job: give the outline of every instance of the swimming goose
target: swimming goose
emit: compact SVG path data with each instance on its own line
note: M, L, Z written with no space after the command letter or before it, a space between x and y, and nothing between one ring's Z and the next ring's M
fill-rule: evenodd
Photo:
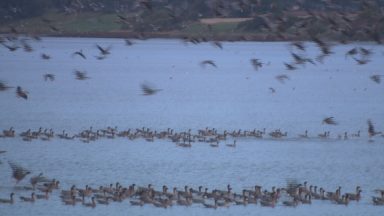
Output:
M19 198L23 201L28 202L34 202L36 198L35 195L35 194L33 191L31 194L31 197L26 197L22 196Z
M341 195L343 196L339 199L340 198L333 200L336 204L343 205L348 205L349 203L349 198L348 194L344 195Z
M84 203L83 201L83 205L86 207L90 207L95 208L96 206L95 197L93 197L92 196L91 201L90 203Z
M143 90L143 95L149 96L147 95L153 95L162 90L163 89L155 89L146 84L141 84L142 92Z
M14 192L10 193L10 199L5 199L1 198L0 201L0 203L9 204L13 204L14 202L14 197L13 199L14 193L12 193Z
M136 206L143 206L144 204L145 203L141 200L130 200L130 204Z
M346 193L347 196L348 194L349 200L354 200L359 201L361 197L361 193L362 191L359 185L358 187L357 185L356 189L356 193Z
M236 147L236 140L234 140L233 144L226 144L226 146L231 147Z
M48 191L44 191L46 192L43 194L36 194L36 199L46 199L47 200L49 198Z
M306 129L304 134L299 134L299 137L302 138L308 138L308 132Z
M76 203L76 198L73 194L70 199L62 199L62 201L63 201L65 205L75 205Z
M215 209L218 207L217 203L217 199L214 199L214 204L213 205L211 204L203 203L203 206L206 208L211 208Z
M213 147L219 147L219 142L217 140L216 144L212 143L210 143L210 146Z
M298 204L298 199L296 197L291 201L283 201L283 205L292 207L296 207Z

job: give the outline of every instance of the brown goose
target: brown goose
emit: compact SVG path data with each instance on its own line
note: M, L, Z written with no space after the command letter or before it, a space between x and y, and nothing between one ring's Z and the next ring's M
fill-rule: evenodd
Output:
M33 191L31 194L31 197L27 197L21 196L20 199L25 202L34 202L36 199L35 193Z
M16 184L23 179L29 174L31 174L29 173L31 172L26 169L14 163L9 161L10 162L8 162L12 170L12 175L15 180L16 178Z

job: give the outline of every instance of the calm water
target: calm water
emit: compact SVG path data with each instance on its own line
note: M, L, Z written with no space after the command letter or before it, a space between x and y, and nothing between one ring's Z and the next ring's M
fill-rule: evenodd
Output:
M169 127L178 131L191 130L195 132L206 127L213 127L222 130L265 128L269 131L280 129L288 132L288 138L281 140L261 139L238 139L236 149L226 147L224 141L219 148L213 148L204 143L195 143L191 149L179 148L167 140L160 140L150 143L143 140L130 141L122 138L111 140L103 139L86 145L78 140L70 141L61 140L24 142L19 138L0 138L0 150L7 150L5 154L0 155L0 197L6 198L14 186L7 160L14 161L29 169L35 174L42 172L47 176L59 179L64 190L75 184L81 188L87 184L93 187L118 182L125 186L131 184L144 185L152 183L157 190L163 185L182 187L186 185L197 188L201 184L211 189L216 188L224 189L229 182L236 192L258 184L269 190L273 185L284 187L287 179L296 179L300 182L307 181L331 191L342 185L342 192L353 192L357 184L363 188L363 199L358 203L352 202L348 207L317 201L310 206L301 205L294 209L278 206L273 209L251 206L209 210L197 205L188 208L175 206L165 210L150 206L132 207L127 201L89 209L80 206L70 207L62 205L56 191L48 201L38 201L32 205L18 201L18 196L31 193L23 191L16 191L17 202L13 206L1 205L0 215L50 215L59 213L63 215L132 215L203 215L305 215L382 215L384 208L371 205L371 197L375 188L384 188L384 138L378 137L368 144L366 119L372 119L378 131L382 131L384 119L384 85L375 83L368 77L374 74L382 74L384 48L371 44L338 45L331 48L335 53L322 64L313 65L309 64L294 71L286 71L283 62L291 62L289 43L265 43L247 42L225 43L222 50L205 43L198 45L185 44L178 40L157 40L135 41L133 46L125 46L122 39L43 38L42 42L30 42L35 52L29 53L19 50L12 52L0 47L0 79L12 86L20 86L29 92L28 102L16 97L14 91L0 92L0 129L7 129L12 126L19 133L28 129L51 128L57 133L65 130L72 134L91 127L95 129L117 126L119 130L146 127L156 130L165 130ZM363 46L374 51L370 64L359 66L350 58L345 58L344 52L356 46ZM329 130L334 139L328 140L310 139L297 139L306 129L312 137ZM96 44L106 47L111 45L111 54L105 60L97 60L94 56L98 55ZM163 90L152 96L143 96L140 87L143 82ZM338 134L355 133L360 129L362 137L345 140L336 140ZM250 63L250 58L258 58L267 64L256 72ZM75 79L74 70L86 71L90 79L81 82ZM322 119L333 115L339 124L335 126L321 124ZM307 42L308 51L304 54L312 58L318 54L317 48ZM209 59L214 60L218 67L201 67L200 62ZM56 81L45 82L42 75L46 73L56 74ZM283 84L276 80L275 75L286 74L291 78ZM71 54L81 48L86 56L86 60ZM39 57L43 53L50 55L51 60L44 60ZM28 179L19 184L28 185ZM271 94L270 87L277 91Z

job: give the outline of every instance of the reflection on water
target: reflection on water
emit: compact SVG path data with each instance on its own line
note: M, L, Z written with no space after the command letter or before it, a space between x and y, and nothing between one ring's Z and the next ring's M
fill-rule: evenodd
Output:
M34 140L28 143L19 138L0 138L0 150L8 151L1 155L0 196L5 199L14 188L8 161L14 161L32 171L33 175L43 172L46 176L60 180L62 189L69 189L73 184L84 189L87 184L93 188L119 181L124 187L134 183L141 186L152 184L158 191L164 185L182 190L185 184L195 189L199 186L224 190L229 183L237 194L257 184L270 191L272 186L285 187L287 179L293 179L323 188L328 191L335 191L338 186L342 186L342 193L355 191L357 184L363 188L362 199L359 203L352 202L347 207L332 204L326 201L314 201L311 206L301 205L294 209L284 207L280 203L273 209L250 205L211 210L196 204L189 207L174 206L164 210L148 205L142 207L130 206L128 201L90 209L79 206L66 206L61 203L58 191L54 192L48 201L38 201L33 204L19 202L19 196L29 196L31 192L16 190L16 203L12 206L2 205L0 215L51 215L59 212L63 214L117 214L127 212L137 215L159 214L174 215L178 214L263 215L267 214L286 215L306 214L325 215L378 215L382 208L372 205L371 198L374 189L383 187L383 137L375 137L373 142L368 142L366 121L371 118L378 131L382 130L384 97L374 96L383 91L383 85L377 85L368 78L378 70L381 48L368 44L377 54L367 66L357 67L353 61L345 58L343 53L354 45L333 47L335 55L325 60L325 64L309 65L293 72L287 72L283 63L290 61L286 43L261 43L247 42L225 43L223 51L206 44L195 46L185 45L175 40L156 40L140 41L129 47L124 46L124 41L113 39L44 38L42 42L33 42L36 52L31 53L0 51L0 55L4 62L0 67L1 80L5 80L10 85L19 85L30 93L27 101L15 97L13 91L1 92L0 128L5 129L13 126L17 134L28 129L51 128L59 135L63 129L70 134L75 134L92 126L94 130L115 126L120 130L148 127L152 130L162 131L169 127L176 132L203 129L208 127L223 131L263 129L287 131L287 137L280 139L239 137L221 141L216 149L206 143L194 142L191 148L180 148L168 139L156 139L153 143L141 138L130 140L126 137L111 139L103 138L94 142L84 143L80 139L66 140L56 137L50 141ZM300 139L297 134L303 134L306 129L311 137L330 130L333 139ZM143 96L140 85L147 82L162 90L155 95ZM98 54L96 43L106 47L111 46L110 55L102 61L92 57ZM255 71L249 60L256 57L271 63ZM337 135L356 133L359 129L362 133L360 138L337 139ZM75 79L74 70L86 71L89 79L80 81ZM334 116L339 125L327 125L321 123L324 117ZM200 67L200 61L213 59L217 67ZM81 48L88 59L74 58L71 54ZM290 78L283 84L274 78L280 74L288 74ZM45 83L43 74L55 74L55 81ZM43 61L40 57L41 53L48 53L52 59ZM227 147L225 143L232 143L234 139L238 142L235 148ZM19 185L30 185L26 178ZM309 47L308 56L316 51ZM270 86L277 91L273 94L269 91Z

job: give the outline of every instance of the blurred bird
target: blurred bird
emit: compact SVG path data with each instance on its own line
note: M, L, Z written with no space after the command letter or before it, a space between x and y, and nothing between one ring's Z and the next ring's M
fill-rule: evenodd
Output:
M54 81L55 77L55 75L53 74L44 74L43 76L45 81L49 81L47 80L51 81Z
M158 92L159 91L163 90L161 89L155 89L151 87L146 84L141 84L142 92L143 90L143 95L152 95Z
M19 86L18 85L16 91L17 97L25 98L23 99L27 100L28 98L28 92L24 90Z
M381 132L376 132L374 128L373 124L370 119L367 120L368 128L368 134L370 138L378 134L381 134Z
M41 58L46 60L50 60L48 59L52 58L48 55L44 53L42 55L41 53Z
M258 59L252 59L250 60L252 65L253 65L254 69L257 70L263 66L263 63Z
M106 56L104 55L109 55L110 53L111 46L110 48L110 46L106 48L104 48L98 45L96 45L99 50L102 56L103 55Z
M2 43L2 45L8 49L8 50L12 52L17 50L17 49L21 47L15 46L10 46L6 44Z
M298 42L293 42L290 44L300 50L305 51L305 46L303 42L301 41L296 41Z
M338 124L334 119L334 117L328 117L324 119L323 118L322 124L324 124L337 125Z
M78 55L84 59L86 59L86 56L84 55L82 50L78 51L77 51L72 54L72 56Z
M379 84L380 84L381 80L381 75L373 75L369 77L371 78L370 79Z
M89 78L90 77L86 76L86 72L82 72L77 70L73 73L75 73L76 79L80 80L84 80L89 79Z
M359 65L364 65L366 64L371 60L367 59L361 59L353 58Z
M284 63L285 66L287 70L295 70L298 68L294 66L294 65L286 63Z
M52 31L56 32L60 32L60 29L55 26L51 25L49 25L49 27Z
M282 75L277 75L275 78L282 83L285 83L285 80L289 80L290 79L288 75L284 74L280 74Z
M223 49L222 43L218 41L214 41L213 40L212 45L221 49Z
M131 40L127 39L125 39L125 43L128 47L129 46L133 45L133 42Z
M200 63L203 67L204 66L208 64L214 67L218 67L217 66L214 62L215 61L209 60L205 60Z
M268 89L272 92L270 93L275 93L277 91L273 88L271 87Z
M11 88L15 88L10 86L5 85L7 84L1 81L0 82L0 91L5 91Z
M347 51L347 54L346 52L345 57L352 56L356 55L358 52L357 48L356 47L354 48L350 49L352 50Z
M12 170L12 177L16 180L16 184L22 180L29 174L31 173L30 171L20 166L15 163L8 161L9 164Z

